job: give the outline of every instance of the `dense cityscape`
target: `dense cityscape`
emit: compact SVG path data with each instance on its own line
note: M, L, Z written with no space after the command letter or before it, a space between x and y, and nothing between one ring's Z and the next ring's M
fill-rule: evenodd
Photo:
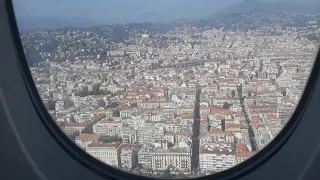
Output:
M109 165L135 174L165 178L185 178L213 174L230 168L248 159L265 147L283 128L291 116L302 94L314 61L320 33L320 14L276 13L244 13L199 20L182 20L166 23L142 23L120 24L83 28L59 28L21 32L21 38L37 89L47 109L60 128L80 147L92 156Z

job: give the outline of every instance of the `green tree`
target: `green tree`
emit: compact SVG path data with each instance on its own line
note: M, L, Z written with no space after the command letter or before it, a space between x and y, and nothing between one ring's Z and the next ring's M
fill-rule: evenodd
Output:
M103 136L99 138L99 141L105 143L110 143L118 141L122 141L122 139L116 135L114 136Z
M64 107L65 109L74 105L74 102L69 99L65 99L67 100L64 100Z
M114 110L113 113L113 117L120 117L120 111L118 110Z
M93 124L90 124L84 128L81 133L93 134Z
M229 109L230 105L228 102L226 102L224 103L222 108L225 109Z
M232 90L231 93L232 97L236 96L235 95L235 90Z

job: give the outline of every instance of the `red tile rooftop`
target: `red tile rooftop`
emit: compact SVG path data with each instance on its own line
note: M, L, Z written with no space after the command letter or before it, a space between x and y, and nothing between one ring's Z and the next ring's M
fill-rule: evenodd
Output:
M232 132L226 132L226 136L234 136Z
M222 109L214 107L211 109L211 114L223 114L230 115L234 112L228 109Z
M91 148L99 147L114 148L118 148L121 144L121 142L107 143L100 143L94 142L90 144L89 143L88 147L93 147Z
M212 129L211 131L208 131L212 134L219 134L224 133L222 129L214 128L216 129Z
M93 121L97 121L102 119L106 117L106 115L104 114L98 114L96 115L91 118Z
M209 132L202 132L200 133L201 137L202 137L206 136L208 133Z
M225 129L226 131L230 129L240 129L240 124L235 124L225 123Z
M267 116L267 119L276 119L277 117L277 115L275 114L267 114L266 118Z
M186 109L194 109L196 107L194 105L190 105L185 108Z
M76 139L85 140L96 140L97 137L96 134L90 134L82 133L82 134L76 137Z
M233 116L238 118L243 117L245 117L243 113L241 112L242 113L238 112L234 112L233 115Z
M246 157L251 157L256 154L256 152L250 151L248 149L246 145L247 144L242 143L238 143L240 144L237 144L236 149L236 154L237 156Z
M261 128L265 127L265 126L260 118L253 118L255 119L251 119L252 124L254 128Z
M142 102L141 103L141 104L145 104L154 103L159 103L162 101L158 100L146 100Z
M251 116L251 120L253 121L257 120L255 121L261 121L261 120L260 116L256 115L255 116Z
M252 117L257 116L259 116L259 113L257 112L250 112L250 116Z
M135 148L131 145L124 145L122 149L123 150L127 151L131 151Z
M200 122L200 124L207 124L209 122L207 120L203 119L201 119Z

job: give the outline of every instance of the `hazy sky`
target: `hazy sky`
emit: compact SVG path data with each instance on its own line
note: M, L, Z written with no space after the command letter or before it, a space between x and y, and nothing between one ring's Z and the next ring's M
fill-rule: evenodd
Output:
M189 19L207 17L230 6L240 3L243 0L13 0L15 5L16 13L18 16L55 17L72 17L85 18L100 23L121 23L130 22L153 21L165 21L183 18ZM258 0L260 1L275 2L279 1L290 2L299 2L303 3L310 2L315 2L320 3L320 0ZM254 0L245 0L248 1L256 1Z
M241 2L241 0L14 0L16 12L18 16L38 16L61 17L83 17L100 23L104 23L117 22L115 23L146 21L164 21L182 18L197 18L206 17L212 15L216 12L234 4Z

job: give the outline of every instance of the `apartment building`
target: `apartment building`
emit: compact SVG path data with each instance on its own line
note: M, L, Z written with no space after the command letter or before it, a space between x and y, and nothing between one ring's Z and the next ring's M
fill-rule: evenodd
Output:
M80 147L84 149L89 145L94 142L98 142L98 137L94 134L89 134L83 133L81 134L75 138L75 143Z
M138 160L139 166L140 164L143 168L148 169L148 168L151 169L152 167L152 159L151 152L153 151L154 147L153 145L149 144L144 144L142 148L139 150L138 155Z
M121 144L123 143L119 142L107 143L102 143L94 142L90 144L85 148L85 150L86 152L95 158L111 166L117 167L121 167L120 160Z
M257 153L255 152L249 151L249 150L246 144L242 143L240 143L236 145L236 158L237 164L241 163L248 159Z
M137 139L138 143L143 144L147 143L151 143L155 140L161 138L164 134L164 128L162 127L148 126L144 126L146 127L138 127L137 132Z
M155 171L162 171L167 169L168 168L185 173L190 173L191 171L191 149L188 147L179 147L181 148L163 149L156 149L151 153L152 163L152 169Z
M204 145L200 148L199 163L200 168L200 172L206 174L212 171L214 171L219 172L230 168L236 165L236 156L234 146L233 148L231 144L225 143L209 143Z
M120 157L121 162L121 166L123 169L130 170L137 166L137 153L133 146L129 145L125 145L121 148Z
M122 131L122 127L123 125L121 121L117 121L105 120L105 119L98 122L93 125L93 133L97 134L99 136L107 136L120 135Z

